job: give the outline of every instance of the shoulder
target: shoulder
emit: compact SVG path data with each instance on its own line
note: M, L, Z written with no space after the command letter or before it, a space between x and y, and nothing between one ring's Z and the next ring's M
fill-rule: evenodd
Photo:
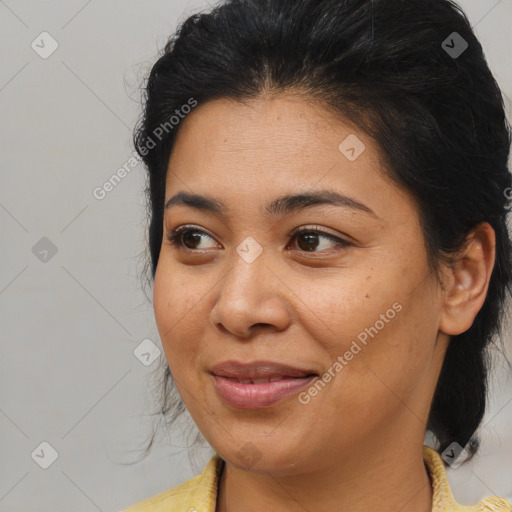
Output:
M201 474L169 490L149 498L130 507L120 512L215 512L217 493L218 481L224 465L224 462L217 453L209 461Z
M496 496L490 496L485 498L475 505L471 506L465 506L457 503L450 489L445 467L444 463L440 455L434 450L424 445L423 452L423 458L431 480L433 492L433 497L432 512L512 512L512 506L505 498Z

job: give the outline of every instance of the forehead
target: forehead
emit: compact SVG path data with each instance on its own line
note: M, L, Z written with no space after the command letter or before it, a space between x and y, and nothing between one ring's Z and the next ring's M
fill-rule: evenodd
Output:
M283 95L270 98L261 97L244 103L228 99L217 99L199 105L180 125L169 163L166 184L166 202L179 191L226 198L227 203L233 200L249 209L251 204L258 202L260 211L262 200L267 204L272 200L292 193L322 190L334 190L367 205L381 218L383 210L396 206L398 187L390 181L382 167L380 153L375 142L351 122L333 114L324 107L301 96Z
M358 164L355 157L349 161L345 150L355 148L357 160L361 152L364 161L377 169L381 168L381 156L374 142L353 123L330 111L326 107L302 95L283 94L278 96L260 97L242 102L224 98L212 100L200 105L180 124L169 163L170 166L179 162L181 167L230 171L239 170L259 172L275 169L282 173L295 174L299 168L309 167L316 174L337 165L349 162L351 167L357 170ZM348 147L345 140L350 140Z
M270 159L302 156L306 157L324 146L324 152L329 146L337 151L339 143L348 135L358 133L360 138L364 136L354 123L335 115L325 106L303 95L291 94L283 94L278 96L260 97L242 102L224 98L209 101L201 105L190 114L180 126L174 148L187 145L189 149L194 148L207 158L253 158L258 155L259 160L266 156Z

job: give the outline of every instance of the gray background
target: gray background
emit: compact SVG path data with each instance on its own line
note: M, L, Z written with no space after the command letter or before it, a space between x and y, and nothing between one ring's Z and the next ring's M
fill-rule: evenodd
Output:
M143 270L142 252L145 244L144 173L140 163L101 201L92 194L132 157L131 131L139 113L139 84L178 21L209 4L203 1L166 0L52 1L0 0L1 63L0 70L0 146L1 154L0 223L1 231L0 302L2 338L0 364L0 511L116 511L170 488L200 472L212 452L207 446L198 450L194 465L189 462L188 440L177 431L161 430L154 451L141 463L126 465L137 458L141 444L151 432L150 409L157 403L151 390L158 384L159 360L140 343L148 339L159 346L152 308L137 277ZM472 462L448 473L455 498L468 505L490 493L512 498L512 387L510 372L498 369L493 380L490 408L486 416L481 454ZM507 98L507 110L511 117L512 77L512 0L465 0L460 3L470 17L494 73ZM58 44L56 52L44 59L31 46L34 39L45 52L52 42L38 36L46 30ZM59 455L47 469L40 467L52 461L52 449L40 443L48 442ZM512 345L509 327L506 343Z

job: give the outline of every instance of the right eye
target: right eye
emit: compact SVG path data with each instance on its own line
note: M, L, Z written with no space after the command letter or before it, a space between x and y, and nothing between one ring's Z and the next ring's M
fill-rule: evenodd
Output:
M201 237L207 237L213 240L212 237L200 229L189 226L180 226L172 231L167 237L168 242L179 249L197 250L206 249L203 247L198 247L197 244L201 244Z

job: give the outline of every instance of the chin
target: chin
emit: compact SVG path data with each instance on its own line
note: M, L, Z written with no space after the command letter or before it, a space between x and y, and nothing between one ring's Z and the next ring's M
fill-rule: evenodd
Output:
M248 441L242 444L240 448L234 450L232 445L216 449L216 452L226 461L233 466L240 470L263 474L271 474L275 476L292 474L302 472L300 466L304 461L303 450L300 445L296 446L284 446L280 440L276 440L272 442L266 441Z

